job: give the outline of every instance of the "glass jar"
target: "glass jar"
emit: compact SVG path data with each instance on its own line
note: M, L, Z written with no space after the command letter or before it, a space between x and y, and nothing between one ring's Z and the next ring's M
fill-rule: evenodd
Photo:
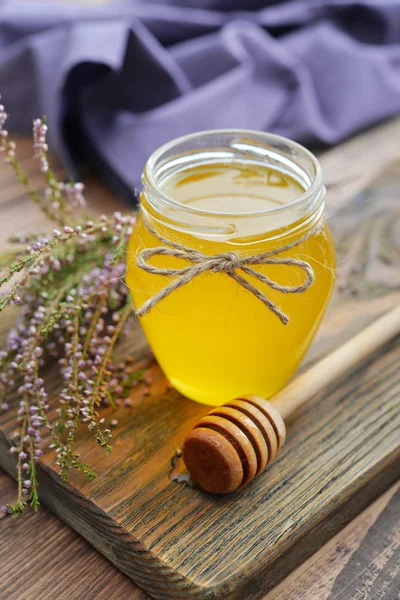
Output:
M308 150L294 142L279 136L254 131L216 130L202 132L177 139L156 150L146 164L142 180L141 209L128 247L127 280L136 310L152 299L157 300L140 321L155 356L173 386L190 399L216 406L245 394L253 394L268 398L281 389L296 370L315 334L332 292L334 281L335 255L331 235L323 219L325 190L318 161ZM179 284L160 299L157 295L179 279ZM251 264L240 262L256 256ZM202 266L194 275L192 266ZM262 281L254 275L254 271L264 277ZM204 263L214 256L216 262ZM157 248L148 254L142 251Z

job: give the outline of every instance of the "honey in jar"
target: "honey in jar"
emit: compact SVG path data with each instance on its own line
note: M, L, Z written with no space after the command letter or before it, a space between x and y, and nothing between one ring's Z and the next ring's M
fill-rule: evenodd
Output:
M137 259L145 248L186 248L210 257L228 253L240 257L251 257L277 250L274 264L253 264L252 268L277 285L272 287L239 268L236 272L264 295L288 320L287 325L262 301L225 272L214 269L204 271L157 302L140 320L150 345L160 365L173 386L190 399L216 406L245 394L253 394L268 398L281 389L296 370L315 334L330 297L334 281L335 252L328 226L323 220L325 190L318 161L305 148L281 137L263 133L225 130L201 133L176 140L156 151L148 161L143 177L144 187L141 197L141 209L128 249L127 283L136 309L180 277L180 270L193 264L186 258L157 252L147 260L154 267L173 270L173 275L156 274L139 268ZM301 293L286 291L301 286L306 277L304 271L296 265L279 260L287 258L306 262L312 269L314 282Z

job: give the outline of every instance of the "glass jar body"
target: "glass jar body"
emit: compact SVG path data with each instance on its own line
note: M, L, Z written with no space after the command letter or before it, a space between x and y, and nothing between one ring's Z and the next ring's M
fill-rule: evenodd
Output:
M306 236L303 242L277 254L278 259L289 258L308 262L314 273L314 283L301 293L289 293L275 289L243 272L242 276L259 290L290 319L286 325L262 302L225 272L205 271L161 300L140 320L150 345L161 367L174 387L190 399L212 405L219 405L244 394L253 394L268 398L281 389L296 370L315 334L330 297L334 281L335 254L331 236L327 224L323 222L323 200L311 202L308 209L298 207L284 217L277 210L256 215L238 215L231 232L233 217L188 213L176 206L165 211L152 201L154 188L146 192L146 180L141 199L142 209L131 237L128 253L127 283L136 309L176 279L145 271L137 265L137 257L145 249L164 246L159 237L209 256L229 252L241 257L258 255L278 250ZM255 264L254 269L282 287L298 286L304 279L304 272L294 264ZM190 262L176 256L159 254L152 257L149 262L158 268L179 269L189 266ZM244 228L239 226L241 219L247 219Z

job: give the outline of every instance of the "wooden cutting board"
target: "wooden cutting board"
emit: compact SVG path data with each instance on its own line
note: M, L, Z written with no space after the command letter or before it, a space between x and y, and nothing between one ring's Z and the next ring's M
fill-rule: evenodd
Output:
M196 420L208 411L167 388L166 380L150 356L138 326L133 336L121 346L120 352L133 351L151 379L149 395L143 395L143 385L132 392L132 408L120 408L115 415L107 408L103 416L118 419L113 438L113 453L107 459L82 430L76 448L99 476L91 483L79 473L72 473L68 485L60 482L53 453L47 452L40 464L39 478L44 502L138 584L158 599L255 599L263 595L389 486L400 474L400 394L399 343L396 339L364 364L327 389L297 414L289 426L287 444L270 468L241 492L221 498L171 482L168 476L171 458ZM322 160L329 193L327 211L336 242L339 263L338 290L304 364L310 364L343 342L400 301L400 159L398 145L400 120L374 130L326 154ZM0 418L0 464L15 476L15 459L8 451L14 415L12 410ZM0 322L0 337L4 339L10 316ZM60 382L49 372L55 397Z

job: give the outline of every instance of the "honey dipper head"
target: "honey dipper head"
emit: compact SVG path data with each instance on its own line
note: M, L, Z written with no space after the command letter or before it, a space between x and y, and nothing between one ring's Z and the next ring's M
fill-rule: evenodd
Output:
M276 409L267 401L256 396L244 396L214 409L199 421L185 440L183 447L183 459L192 479L198 486L207 491L222 494L231 492L246 485L272 461L285 440L286 430L282 418Z

